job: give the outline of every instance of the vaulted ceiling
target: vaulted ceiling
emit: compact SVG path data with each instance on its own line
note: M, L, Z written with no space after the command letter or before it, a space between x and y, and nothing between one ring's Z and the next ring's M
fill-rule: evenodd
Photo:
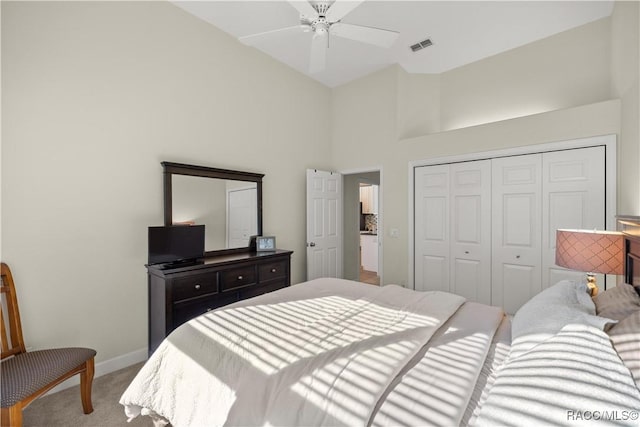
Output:
M330 35L325 70L312 73L309 69L312 32L305 32L301 29L269 34L254 40L253 47L330 87L335 87L396 63L410 73L440 73L532 42L610 15L613 8L613 1L428 1L395 1L368 0L359 4L343 18L341 22L396 31L400 34L389 49L345 38ZM288 1L236 1L199 1L173 2L178 6L235 37L239 37L294 26L300 24L300 12ZM413 53L410 46L429 38L433 45ZM312 4L321 3L313 0Z

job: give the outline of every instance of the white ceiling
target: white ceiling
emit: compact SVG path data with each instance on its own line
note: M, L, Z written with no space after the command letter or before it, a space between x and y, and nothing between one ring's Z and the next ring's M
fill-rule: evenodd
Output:
M395 63L411 73L440 73L561 32L610 15L613 8L613 1L574 0L564 1L424 1L366 0L341 20L342 22L399 31L400 35L392 47L386 49L338 37L331 37L325 70L315 74L308 73L310 48L312 33L276 34L263 38L253 46L280 61L330 87L338 86ZM199 1L173 2L178 6L237 38L243 36L299 24L299 13L287 0L236 1ZM414 53L408 47L429 37L434 45Z

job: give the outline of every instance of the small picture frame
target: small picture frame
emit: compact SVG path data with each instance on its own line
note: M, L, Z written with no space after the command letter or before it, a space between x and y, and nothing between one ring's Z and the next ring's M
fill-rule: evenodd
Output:
M256 239L256 252L271 252L276 250L276 242L274 236L258 236Z

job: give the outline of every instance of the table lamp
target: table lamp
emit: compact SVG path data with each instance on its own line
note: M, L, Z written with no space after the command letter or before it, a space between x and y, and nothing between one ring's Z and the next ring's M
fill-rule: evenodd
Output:
M555 263L559 266L574 270L587 272L587 284L592 296L596 296L598 289L594 273L611 274L623 274L623 233L613 231L575 230L558 229L556 235L556 254Z

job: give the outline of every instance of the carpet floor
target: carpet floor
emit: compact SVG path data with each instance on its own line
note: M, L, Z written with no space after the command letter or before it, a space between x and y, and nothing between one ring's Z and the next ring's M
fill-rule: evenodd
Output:
M36 400L23 411L23 426L45 427L58 426L72 427L74 426L93 427L122 426L154 426L149 417L137 417L131 423L127 423L127 419L125 415L123 406L118 403L123 392L139 370L143 364L138 364L94 379L92 390L92 399L94 411L90 414L85 415L82 410L79 385L48 395Z

